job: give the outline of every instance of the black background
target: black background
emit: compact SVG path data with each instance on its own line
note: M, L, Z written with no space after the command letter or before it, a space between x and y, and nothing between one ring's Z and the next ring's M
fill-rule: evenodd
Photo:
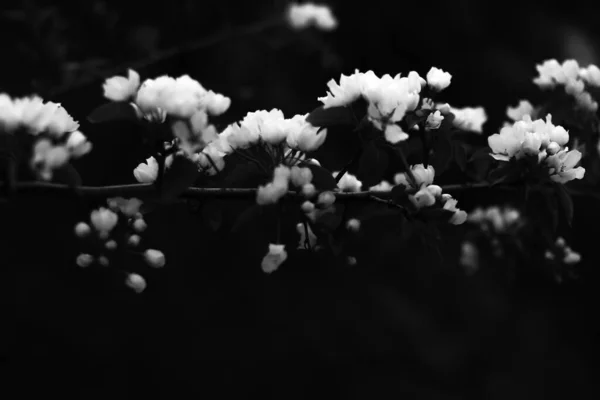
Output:
M600 219L597 200L576 198L573 232L567 239L583 255L580 280L557 287L537 279L510 287L486 275L467 279L453 268L431 271L421 248L394 249L381 258L352 268L300 257L288 260L277 273L266 277L245 255L243 242L214 234L184 205L174 205L148 216L148 241L167 255L167 268L149 272L135 259L129 269L142 271L150 284L143 296L128 292L117 272L80 270L72 263L79 249L71 228L88 214L90 205L68 195L38 197L23 197L0 208L2 324L0 328L0 390L4 399L28 398L38 395L80 398L271 398L300 399L318 396L333 398L498 399L595 398L596 363L596 244ZM23 21L7 10L2 14L4 37L0 89L16 96L35 92L64 105L94 145L94 151L76 164L86 185L133 183L132 169L147 157L140 144L142 132L127 124L89 125L84 117L102 101L102 72L146 60L168 49L213 36L222 39L194 51L183 51L137 69L143 78L188 73L206 87L232 97L232 107L221 123L231 122L256 109L281 108L287 116L308 112L319 104L316 98L325 94L327 80L358 70L393 74L415 70L424 75L433 64L453 74L452 84L443 97L455 107L484 105L490 117L483 130L494 134L503 121L506 108L524 97L534 102L543 96L531 82L537 64L548 58L577 58L583 64L598 63L598 32L594 9L561 3L453 1L449 2L329 1L341 26L331 34L311 30L297 33L280 26L258 33L227 37L233 31L283 12L285 1L244 2L226 0L218 1L122 2L16 2L11 11L29 5ZM329 167L339 169L353 154L343 137L330 137ZM496 194L484 190L459 199L460 208L498 202ZM448 265L455 265L458 239L448 240ZM104 60L100 67L81 67L94 58ZM36 20L47 5L54 16ZM77 76L65 72L68 61L79 71Z

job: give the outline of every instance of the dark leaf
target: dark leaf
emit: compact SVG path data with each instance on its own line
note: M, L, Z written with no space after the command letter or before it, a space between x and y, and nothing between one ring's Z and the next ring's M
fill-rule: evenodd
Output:
M572 199L570 195L567 191L563 184L559 183L554 184L557 197L558 201L563 209L564 213L567 223L571 226L573 218L574 210L573 203Z
M223 181L223 187L234 188L254 188L264 184L272 177L267 175L256 163L249 161L238 162L230 171L225 170L224 173L225 177Z
M487 179L491 184L493 186L500 183L510 183L516 181L520 176L521 172L520 167L518 164L511 162L501 162L499 166L495 169L490 172Z
M325 109L324 106L320 106L311 112L305 120L314 126L325 127L340 125L354 125L356 122L351 108L345 106L337 107L333 107Z
M74 168L72 164L68 163L60 168L54 170L53 177L53 181L59 183L66 184L73 188L81 186L81 179L80 175L76 169Z
M197 165L186 157L180 156L175 156L171 165L166 171L163 178L161 193L162 200L172 200L176 198L180 195L187 189L194 184L200 174Z
M422 209L419 214L427 220L440 220L447 221L454 215L454 211L449 210L441 208L434 208L431 207Z
M446 169L453 155L452 143L449 135L439 129L434 137L433 147L434 154L433 159L431 163L434 168L436 172L436 176L441 175Z
M463 144L456 141L453 141L454 151L454 160L462 172L466 171L467 165L467 153L465 148Z
M138 119L136 112L132 105L128 102L110 102L96 108L87 118L90 123L97 123L128 120L133 121L137 121Z
M384 148L377 145L373 140L364 149L360 158L356 176L363 184L363 191L374 185L379 184L382 180L389 164L389 157L387 149Z

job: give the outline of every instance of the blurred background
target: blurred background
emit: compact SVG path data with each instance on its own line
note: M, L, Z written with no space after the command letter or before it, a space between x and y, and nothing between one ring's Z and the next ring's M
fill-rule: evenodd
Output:
M290 260L279 275L267 276L235 250L240 243L211 233L185 205L174 205L149 217L149 241L166 253L168 268L149 277L149 289L142 297L127 292L120 276L77 270L72 261L79 251L71 228L89 213L89 207L71 198L47 196L1 206L2 251L3 323L0 332L0 397L14 400L40 394L77 398L229 398L302 399L322 395L330 398L501 399L596 398L595 318L595 239L600 233L597 200L576 199L572 247L584 255L583 280L559 288L536 280L515 288L484 277L469 280L451 270L415 273L403 264L425 265L416 248L386 253L390 257L360 268L339 270L327 261ZM3 33L0 90L17 97L34 93L61 104L82 124L81 129L94 144L94 151L76 164L85 185L134 184L132 170L148 156L139 145L142 133L127 124L90 125L84 117L102 102L102 80L134 68L143 78L188 74L208 88L232 97L232 107L218 124L228 124L257 109L279 108L288 116L307 113L319 105L317 97L325 95L328 80L356 70L395 74L417 70L422 76L434 65L454 75L443 100L457 107L484 105L489 116L483 132L493 134L501 126L507 106L527 98L535 104L543 95L531 82L536 73L535 64L549 58L575 58L583 65L598 64L599 28L596 15L587 8L528 1L483 2L472 0L412 2L373 0L367 2L327 1L340 24L335 32L293 31L281 20L289 1L178 0L162 3L89 0L85 2L26 0L0 4L0 23ZM330 167L339 169L353 155L340 137L332 148ZM479 193L474 200L460 199L468 207L499 200L489 193ZM458 249L457 239L449 239L448 246Z

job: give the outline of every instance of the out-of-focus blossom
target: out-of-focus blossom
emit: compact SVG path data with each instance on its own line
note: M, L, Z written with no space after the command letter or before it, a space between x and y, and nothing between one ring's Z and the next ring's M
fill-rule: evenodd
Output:
M534 112L534 106L527 100L520 100L516 107L507 107L506 115L513 121L519 121L523 119L525 115L533 116Z
M257 191L257 204L262 205L277 203L281 197L285 196L288 190L291 172L288 167L281 165L274 169L274 175L273 180L264 186L260 186Z
M97 231L99 231L100 235L106 238L112 229L117 225L118 219L118 215L109 209L104 207L100 207L100 208L91 212L91 222Z
M269 251L264 257L261 263L261 267L263 271L268 274L273 272L278 269L281 264L287 259L287 253L285 249L285 245L281 244L269 244Z
M343 192L357 192L361 190L362 186L362 182L358 180L355 176L346 172L337 183L338 188ZM336 178L340 172L333 172L333 177Z
M166 263L165 255L161 251L154 249L147 249L144 253L144 258L147 264L154 268L163 268Z
M290 24L294 29L304 29L310 26L314 26L322 30L329 31L334 29L337 27L338 23L329 7L325 5L318 5L308 1L307 3L299 4L294 3L290 5L287 11L287 17Z

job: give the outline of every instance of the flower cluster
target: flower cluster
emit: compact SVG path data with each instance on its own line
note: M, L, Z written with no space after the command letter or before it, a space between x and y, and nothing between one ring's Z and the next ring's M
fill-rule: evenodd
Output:
M435 173L434 169L430 164L426 169L423 164L411 165L412 176L406 173L399 173L394 178L395 184L404 186L409 194L409 198L413 205L420 209L440 204L444 210L454 212L450 218L449 223L456 225L460 225L466 221L467 215L465 211L456 208L457 200L448 194L443 194L440 186L433 184Z
M283 112L277 109L273 109L269 111L263 110L248 113L241 122L229 125L211 145L227 155L237 150L246 149L259 143L266 145L269 152L277 150L279 154L271 154L279 157L281 161L291 161L291 166L301 160L300 156L290 157L293 152L313 152L323 144L327 135L327 130L312 125L305 120L308 115L297 115L289 119L285 118Z
M110 264L109 257L114 256L120 248L127 248L129 252L136 252L140 245L141 239L140 234L146 230L147 225L139 211L142 203L138 198L125 199L121 197L108 199L108 208L102 207L92 211L90 215L90 221L91 225L85 222L79 222L75 227L75 234L82 239L86 239L90 251L77 255L76 264L84 268L96 263L105 267ZM139 253L150 267L160 268L165 265L165 255L157 249L147 249ZM145 279L138 274L126 272L125 283L138 293L144 290L146 286ZM119 224L120 220L124 223Z
M333 15L330 8L324 5L319 5L310 2L302 4L291 4L287 11L287 18L291 26L295 29L304 29L310 26L314 26L322 30L329 31L334 29L338 26L338 22Z
M5 94L0 94L0 134L17 134L22 131L30 135L34 140L31 158L28 163L42 180L52 180L53 171L65 165L73 158L78 158L91 151L92 145L79 130L79 125L59 103L45 102L39 97L35 96L13 99Z
M314 186L310 183L312 180L312 171L308 168L301 168L294 165L291 169L283 164L275 168L273 180L266 185L258 188L256 201L258 205L275 204L288 192L290 182L304 191L314 190Z
M569 134L563 127L553 125L551 115L547 115L546 120L540 119L533 121L529 115L525 115L522 120L516 122L511 126L504 126L499 133L491 135L488 139L488 143L492 151L491 156L497 160L508 161L514 158L518 160L528 156L534 157L538 163L546 165L548 169L550 179L556 182L565 183L574 179L582 179L586 170L582 167L575 167L581 159L582 154L577 150L569 150L565 146L569 140Z
M333 79L328 82L329 90L326 97L319 98L325 108L344 106L349 105L361 97L368 102L368 117L377 129L383 131L387 142L396 143L408 139L408 134L403 131L397 123L401 122L407 112L415 110L419 104L421 88L426 85L426 81L415 71L411 71L406 78L399 74L393 77L387 74L380 78L372 70L365 73L357 71L349 76L341 75L339 85Z
M223 95L206 89L197 81L186 75L175 78L166 75L153 79L146 79L140 86L140 76L136 71L128 70L128 77L118 76L108 78L103 85L104 95L107 99L114 101L131 101L139 112L148 119L158 115L164 119L165 114L176 118L187 119L191 118L197 111L202 110L211 115L220 115L227 111L231 103L230 99Z
M554 249L550 249L545 252L545 258L549 260L557 260L565 264L569 265L578 264L581 260L581 255L570 248L562 237L558 237L555 243Z
M503 253L503 248L500 238L505 237L511 240L516 240L518 231L524 226L524 222L519 211L511 207L504 207L492 206L484 209L480 207L475 209L468 215L467 220L469 223L477 227L477 232L483 233L483 236L489 241L493 253L495 257L501 257ZM468 274L472 274L479 269L479 250L474 242L473 238L463 242L461 249L461 254L460 263Z
M587 110L594 112L598 109L598 104L586 89L586 85L594 87L600 87L600 69L594 65L591 65L586 68L581 68L576 60L566 60L561 64L555 59L545 60L542 64L536 66L539 76L533 79L533 82L542 89L553 89L558 85L564 86L565 93L574 97L578 105Z

